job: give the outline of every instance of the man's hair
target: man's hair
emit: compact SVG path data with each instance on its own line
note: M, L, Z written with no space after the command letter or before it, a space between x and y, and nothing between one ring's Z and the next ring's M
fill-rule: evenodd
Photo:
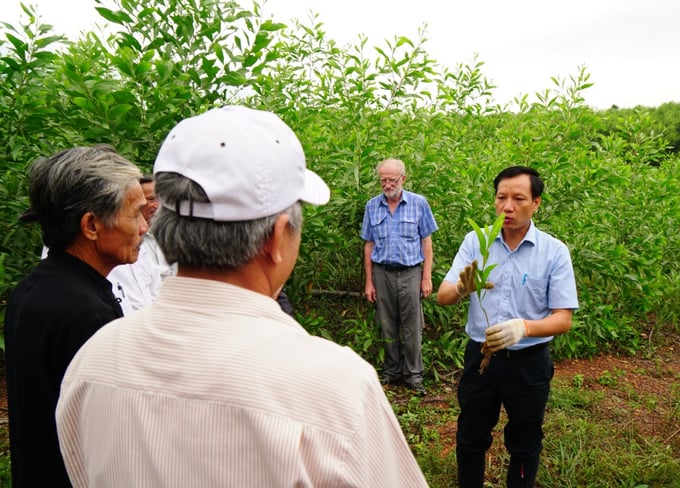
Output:
M388 163L396 163L399 168L400 173L405 176L406 171L405 164L402 160L396 159L386 159L384 160L379 162L376 166L376 172L379 172L380 168L384 165Z
M163 206L175 207L180 201L210 202L201 186L184 176L170 172L160 172L155 175L155 188L162 205L155 219L151 230L168 262L175 262L182 266L187 266L225 271L241 268L258 254L270 236L277 218L282 214L289 215L289 227L292 232L299 232L302 225L302 204L298 201L278 214L255 220L222 222L193 217L183 216Z
M494 180L494 189L497 193L499 183L503 180L525 174L530 177L532 197L534 199L542 195L544 188L544 183L535 169L523 166L513 166L505 169L498 174Z
M116 215L123 206L126 192L132 186L138 184L141 173L137 167L117 153L112 146L98 145L93 147L77 147L61 151L47 158L40 158L33 163L29 171L29 196L32 208L41 226L44 245L52 249L64 250L70 246L81 231L81 219L85 213L90 212L102 219L105 225L110 228L114 226Z
M139 182L140 184L144 184L151 183L155 180L153 180L153 175L146 173L145 173L140 177Z

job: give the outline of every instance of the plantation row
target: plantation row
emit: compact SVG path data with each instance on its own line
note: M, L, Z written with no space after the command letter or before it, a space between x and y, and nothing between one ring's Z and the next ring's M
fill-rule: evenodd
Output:
M467 216L482 224L494 221L492 179L504 166L520 164L536 167L546 182L546 192L535 223L567 243L572 252L581 305L571 332L555 341L558 356L585 356L606 349L636 351L647 337L678 329L680 282L678 225L680 212L680 104L670 103L657 108L595 111L584 105L581 93L593 84L584 66L534 97L517 99L511 108L494 104L492 84L484 77L479 59L442 69L427 53L425 31L417 41L398 36L374 48L363 38L354 45L340 46L326 36L317 18L287 26L261 18L258 2L248 8L185 0L125 0L116 10L98 9L110 35L92 31L68 43L26 9L27 21L21 25L0 27L0 129L2 172L0 191L0 301L2 309L15 283L36 263L41 243L37 227L16 222L26 204L26 168L36 158L70 146L107 142L148 172L166 132L180 119L215 105L242 103L276 112L296 131L304 147L309 167L321 175L332 188L332 201L326 206L306 209L300 260L286 289L304 326L313 332L351 346L377 365L380 350L372 309L360 295L363 288L361 221L365 202L380 191L374 169L377 162L391 156L405 161L409 175L404 187L427 196L440 228L433 236L435 262L433 278L436 290L468 228ZM423 351L428 370L437 375L461 363L465 306L443 309L432 298L425 301L426 335Z

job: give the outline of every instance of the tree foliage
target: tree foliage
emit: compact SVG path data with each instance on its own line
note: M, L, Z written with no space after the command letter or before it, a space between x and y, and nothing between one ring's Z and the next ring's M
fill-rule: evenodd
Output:
M36 227L17 222L17 216L27 206L26 169L33 160L69 146L108 142L147 172L166 133L178 120L219 104L240 103L276 112L296 131L304 147L309 167L321 174L333 191L329 205L307 209L299 261L287 288L300 320L311 331L351 346L377 365L381 352L372 309L363 298L362 243L358 235L365 202L380 190L375 173L376 163L390 156L407 162L407 188L427 196L441 229L434 235L435 288L443 278L468 227L467 220L493 220L493 178L505 165L522 164L537 168L548 184L536 224L566 242L572 251L581 305L571 332L555 341L558 355L583 356L605 349L637 350L645 337L678 325L680 273L677 262L680 179L677 150L680 137L680 105L671 102L655 108L595 111L585 105L582 93L593 84L585 66L565 78L554 77L545 91L515 99L512 106L500 107L493 99L493 86L483 73L484 63L476 57L453 67L441 67L427 52L426 25L414 40L398 35L372 47L362 35L353 44L342 46L328 37L317 15L285 25L262 16L261 5L214 0L95 0L105 29L83 33L78 40L67 40L42 23L33 8L24 7L25 17L18 27L4 23L0 29L0 134L2 158L0 193L0 299L2 310L12 288L37 260L41 241ZM464 307L443 309L427 299L424 305L427 325L423 349L428 372L437 377L456 367L462 359Z

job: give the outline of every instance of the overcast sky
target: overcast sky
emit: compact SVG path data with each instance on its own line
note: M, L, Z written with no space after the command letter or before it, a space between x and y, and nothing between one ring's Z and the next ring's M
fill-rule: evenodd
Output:
M552 87L551 76L567 78L578 73L579 66L585 66L595 85L584 92L586 103L595 108L632 107L637 105L656 106L669 101L680 102L680 0L303 0L268 0L264 10L265 15L283 23L295 18L306 20L310 11L318 13L328 35L342 45L355 42L361 32L368 37L370 46L383 44L383 40L402 35L416 40L419 27L427 23L427 52L442 65L453 68L459 63L469 63L476 53L485 64L481 72L497 86L493 93L497 102L504 103L526 93L532 101L534 93ZM100 19L94 8L95 0L25 0L37 6L45 22L53 24L56 31L75 38L80 30L87 29ZM19 15L19 0L2 0L0 19L14 24Z

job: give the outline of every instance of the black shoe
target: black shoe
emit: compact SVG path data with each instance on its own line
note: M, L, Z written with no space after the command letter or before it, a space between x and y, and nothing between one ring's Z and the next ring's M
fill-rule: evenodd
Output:
M398 385L401 383L400 380L392 378L386 376L382 376L380 379L381 384L384 385Z
M422 383L420 382L407 382L406 385L409 389L419 396L424 396L426 395L426 391Z

